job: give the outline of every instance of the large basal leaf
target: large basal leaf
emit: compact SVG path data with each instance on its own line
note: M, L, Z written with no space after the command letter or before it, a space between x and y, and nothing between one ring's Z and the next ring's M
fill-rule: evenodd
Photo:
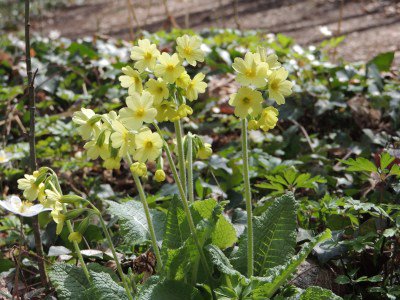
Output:
M284 264L294 254L296 243L296 205L295 200L292 194L288 194L277 198L273 204L259 217L254 217L253 224L254 248L254 276L263 276L268 269ZM238 251L233 254L231 260L232 264L241 274L246 274L247 266L247 230L240 239Z
M132 245L143 243L150 240L150 235L144 210L142 204L137 201L131 201L123 203L119 203L111 201L106 201L109 205L108 211L113 215L118 217L122 232L126 242ZM154 225L157 240L161 242L165 227L165 214L156 210L150 210L151 218Z
M175 195L170 204L166 219L165 232L163 237L163 241L162 254L163 254L168 250L173 249L177 249L183 245L184 241L184 237L182 231L182 224L186 217L180 201ZM183 230L188 232L188 229Z
M143 285L140 291L138 296L138 300L198 300L202 299L198 290L191 286L186 284L181 281L167 280L160 282L160 278L153 276Z
M90 289L86 291L87 299L106 300L127 300L129 299L124 288L116 283L108 273L104 272L96 272L90 271L90 275L92 279L92 284Z
M311 286L306 289L301 295L299 299L300 300L340 300L344 298L338 296L331 291L317 286Z
M52 267L48 274L50 280L52 284L56 290L58 299L74 299L79 300L88 299L85 295L85 290L89 289L89 283L84 274L81 268L77 267L78 266L62 263L55 263Z
M217 268L221 273L232 276L242 276L238 271L234 269L229 260L225 255L219 248L214 245L209 244L205 248L209 255L212 262Z
M308 243L304 245L298 254L293 257L285 263L281 265L268 270L265 277L253 277L252 279L254 286L259 286L254 289L253 295L256 297L262 297L269 298L273 296L274 294L286 281L296 270L299 265L304 261L315 246L320 243L331 238L332 236L331 231L328 229L322 233Z

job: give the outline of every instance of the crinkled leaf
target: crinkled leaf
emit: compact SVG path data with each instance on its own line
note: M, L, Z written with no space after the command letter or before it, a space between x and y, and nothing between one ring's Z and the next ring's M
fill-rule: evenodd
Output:
M292 194L287 194L275 200L273 204L259 217L255 217L253 223L254 247L254 274L258 276L263 276L267 269L284 264L294 253L296 242L296 207L294 198ZM246 274L247 266L247 230L241 237L238 250L232 257L231 261L236 270L240 271L242 274Z
M181 281L167 280L160 282L160 278L153 276L143 285L138 295L138 300L181 300L185 299L190 300L198 300L202 299L198 290L191 286Z
M317 286L311 286L306 289L301 295L299 299L302 300L338 300L342 299L342 298L338 296L331 291Z
M85 292L88 298L88 299L105 300L127 300L129 299L124 288L116 283L108 273L104 272L100 272L90 271L90 275L92 280L92 284L90 289Z
M118 217L122 232L126 242L132 245L138 244L151 240L150 235L144 210L142 204L137 201L131 201L123 203L119 203L112 201L106 201L109 205L108 211L113 215ZM162 240L165 226L165 214L159 211L150 209L150 212L156 235L158 241Z

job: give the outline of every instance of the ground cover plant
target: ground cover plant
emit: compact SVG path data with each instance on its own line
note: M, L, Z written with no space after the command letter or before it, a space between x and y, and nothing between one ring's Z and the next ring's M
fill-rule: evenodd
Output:
M38 71L35 77L38 115L36 127L38 169L28 173L29 150L25 133L29 123L29 107L25 79L24 44L18 35L2 35L0 106L2 110L3 147L0 164L2 189L1 244L2 297L85 299L89 297L119 299L314 299L367 298L396 299L399 293L398 237L399 233L399 78L391 69L393 53L384 53L365 63L330 62L330 55L343 38L333 38L316 47L301 48L290 37L232 30L210 30L199 32L175 30L148 35L133 43L97 38L74 41L36 36L32 42L32 64ZM45 257L36 256L31 216L38 214ZM44 259L50 285L41 287L37 263ZM319 270L314 278L309 273L315 269Z

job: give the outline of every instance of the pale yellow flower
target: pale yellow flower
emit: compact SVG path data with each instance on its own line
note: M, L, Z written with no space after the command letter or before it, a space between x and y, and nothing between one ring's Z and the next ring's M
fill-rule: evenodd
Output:
M127 107L123 108L119 111L120 115L120 120L122 124L131 130L138 130L144 123L150 123L154 122L157 111L153 106L153 96L149 92L145 91L141 95L134 93L127 97L126 101Z
M18 189L23 190L23 194L26 199L30 201L35 201L38 197L40 201L45 195L44 194L44 184L42 183L36 183L37 180L40 172L36 171L32 174L34 175L26 174L25 173L24 178L18 179Z
M181 58L186 60L190 65L195 66L197 65L196 61L201 62L203 62L205 54L204 53L201 49L201 39L197 36L189 36L185 34L181 37L178 37L176 41L177 41L177 45L176 49L180 57Z
M44 207L53 209L54 210L60 210L62 209L62 205L60 201L62 196L58 191L50 190L51 189L47 189L45 190L46 198L40 203L42 203Z
M262 88L262 87L266 86L267 82L268 70L268 64L264 62L261 62L260 55L257 53L247 52L244 59L237 57L232 65L233 69L238 73L236 79L240 84L247 86L252 85L258 88Z
M103 160L108 158L110 157L109 144L109 140L111 132L110 131L105 129L106 130L102 130L98 137L97 136L94 140L87 142L84 146L84 147L87 151L87 155L90 159L94 160L98 158L100 156Z
M191 81L191 79L187 72L185 71L176 79L175 84L179 87L183 89L186 89Z
M178 116L176 108L174 103L165 100L159 104L158 103L155 107L157 111L156 119L158 122L169 121L173 120L174 119Z
M178 107L177 114L179 117L180 118L184 118L193 113L193 109L189 106L185 104L183 104ZM174 117L173 119L175 119Z
M53 210L51 213L51 215L53 219L53 221L57 224L56 229L56 234L59 235L62 231L66 218L64 214L63 214L58 210Z
M235 115L241 118L246 118L248 114L249 114L255 117L261 112L263 99L262 94L258 91L253 90L248 87L241 87L236 94L232 94L229 101L229 104L235 107L234 111Z
M198 93L204 93L206 88L207 88L207 83L201 80L203 80L205 76L203 73L198 73L188 84L185 93L187 99L191 101L196 100L198 97Z
M248 129L251 130L257 130L259 127L258 121L254 120L250 120L248 123Z
M103 164L103 166L107 169L111 170L112 169L119 169L120 167L120 165L121 157L115 156L116 157L111 157L105 160Z
M200 147L197 152L197 157L201 159L207 159L211 156L213 151L212 152L211 144L207 143L204 143L203 147Z
M153 97L154 101L154 105L161 103L163 99L167 99L169 96L169 92L168 87L165 81L164 81L160 78L158 78L158 80L153 79L149 79L146 83L146 91L148 91Z
M127 66L122 68L122 72L126 75L123 75L119 76L119 80L123 88L128 88L128 93L131 94L135 92L141 93L143 89L142 82L142 80L138 71L134 70L129 66Z
M278 56L275 54L273 54L267 55L266 50L264 47L258 47L258 52L260 55L261 60L262 62L266 62L268 65L270 70L276 69L281 67L281 63L278 60Z
M157 64L154 71L156 76L160 77L164 80L169 83L174 83L175 81L185 70L183 66L182 67L178 56L175 52L172 56L167 53L163 52L159 57L159 64Z
M72 121L80 126L78 127L78 131L82 138L86 140L90 139L90 138L95 132L99 130L100 126L100 122L99 121L101 117L101 116L96 115L94 111L90 109L81 108L81 111L78 111L73 114Z
M133 47L131 53L131 59L137 61L134 66L139 72L143 72L147 68L152 71L155 67L157 58L159 57L160 53L155 44L151 44L149 40L145 39L138 41L138 46Z
M262 111L260 118L258 122L260 128L266 132L267 131L274 128L276 125L278 121L278 117L279 113L277 109L271 106L269 106Z
M139 176L146 176L147 174L147 168L145 163L139 162L134 162L130 167L131 172Z
M116 149L119 149L118 154L119 157L123 157L127 155L129 153L127 152L132 153L134 148L134 135L127 130L119 121L113 121L112 123L112 127L114 131L111 135L110 138L112 147Z
M139 133L135 136L135 141L136 151L133 156L135 160L144 163L147 161L154 161L160 156L162 149L163 143L162 139L159 134L155 132L153 134L150 130L146 130Z
M287 80L288 72L283 68L281 68L277 70L272 72L268 79L268 83L269 97L270 98L276 101L276 103L280 105L285 103L285 97L289 96L292 92L291 87L292 89L293 83Z

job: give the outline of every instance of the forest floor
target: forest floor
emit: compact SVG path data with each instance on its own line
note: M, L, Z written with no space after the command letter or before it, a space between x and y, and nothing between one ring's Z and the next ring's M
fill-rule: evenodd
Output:
M396 51L396 66L400 65L400 2L395 0L367 0L361 1L343 0L342 15L341 22L339 22L341 13L340 5L341 1L315 0L237 0L236 9L238 13L236 18L234 0L168 0L168 9L177 25L183 28L188 27L196 29L211 27L227 27L245 29L258 29L273 33L281 33L294 37L301 46L320 42L327 37L321 33L320 27L327 27L335 36L340 28L340 34L346 35L346 39L338 49L338 54L346 60L353 61L367 60L381 52ZM48 11L34 22L35 29L44 33L48 33L52 30L57 30L64 36L71 38L83 37L88 35L101 34L119 38L130 39L134 38L138 28L144 29L152 32L161 29L167 29L172 25L166 16L165 8L162 0L96 0L86 1L81 5L74 5ZM133 12L136 16L136 22L133 16Z

